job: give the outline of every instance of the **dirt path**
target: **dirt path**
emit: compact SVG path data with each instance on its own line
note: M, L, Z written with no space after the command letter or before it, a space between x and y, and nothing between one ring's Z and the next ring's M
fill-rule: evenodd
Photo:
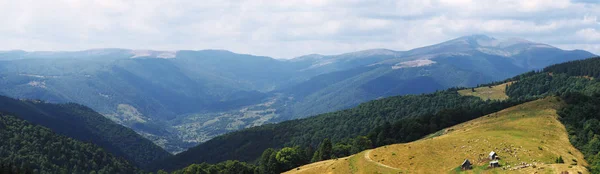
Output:
M364 157L367 161L377 164L379 166L395 170L399 170L400 169L396 168L383 164L380 163L372 160L370 157L370 152L373 150L368 150L367 152L366 150Z

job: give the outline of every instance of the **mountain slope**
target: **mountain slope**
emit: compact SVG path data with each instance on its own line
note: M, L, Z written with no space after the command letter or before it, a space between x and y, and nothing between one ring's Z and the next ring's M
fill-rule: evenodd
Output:
M462 37L438 44L405 51L374 49L335 55L308 55L288 60L279 60L268 57L233 53L222 50L192 50L166 51L114 49L102 49L68 52L40 52L12 51L0 52L0 94L15 98L38 99L54 103L74 102L90 107L114 121L131 128L170 152L179 152L224 133L268 123L272 123L350 108L367 101L390 96L427 93L458 86L469 86L501 80L555 63L591 57L591 53L579 50L567 51L544 44L515 39L499 39L478 35Z
M81 105L69 103L70 104L52 104L39 101L29 100L18 100L2 96L0 96L0 112L9 113L29 122L46 127L59 134L84 142L91 142L118 156L126 159L139 166L144 167L151 162L170 156L170 154L150 141L137 134L132 130L121 125L115 123L101 115L91 109Z
M124 159L116 157L97 146L92 144L79 141L63 136L56 134L51 130L41 126L33 125L16 117L0 113L0 154L0 173L7 173L92 173L136 173L138 170L134 166Z
M473 165L473 173L519 173L546 172L557 173L565 171L572 173L582 172L588 173L586 168L587 164L581 152L571 145L566 129L558 119L557 110L565 104L558 98L551 97L516 106L458 125L442 130L442 135L426 138L411 143L389 145L357 154L347 158L332 160L299 167L286 173L396 173L400 172L421 173L452 173L461 171L459 166L465 159L469 159ZM488 163L487 154L492 151L498 152L500 159L501 168L487 169ZM559 157L566 159L564 164L556 164L555 160ZM535 165L536 167L520 167L525 165ZM574 166L571 161L577 161Z
M349 108L366 101L378 98L398 95L428 93L457 86L467 87L490 82L503 80L531 70L537 70L553 64L592 57L591 53L581 50L565 51L549 45L518 39L497 39L482 35L472 35L458 38L438 44L401 52L389 50L369 50L332 56L319 56L315 58L300 57L297 61L313 61L312 65L308 70L316 71L331 68L338 65L350 64L357 67L340 70L313 77L309 80L283 90L286 94L291 94L296 100L288 114L296 118L328 112L335 110ZM418 85L428 88L409 88ZM296 93L292 91L302 91L302 93Z
M568 74L553 69L570 69L568 68L549 68L541 72L529 72L495 84L482 85L486 88L504 90L509 99L502 101L496 100L484 101L476 97L462 96L459 92L466 95L462 89L451 89L430 94L391 97L364 103L355 108L282 123L261 126L231 133L215 138L168 159L164 164L165 169L179 168L192 163L211 162L217 162L221 160L233 160L252 161L259 157L262 151L268 148L277 148L297 146L308 147L314 147L325 138L329 138L335 142L344 142L357 136L367 136L375 146L412 141L451 125L458 124L461 120L475 118L525 101L537 99L547 96L558 95L567 92L579 92L589 95L600 92L600 84L597 80L581 77L587 74ZM592 68L600 58L592 58L578 63ZM514 82L509 86L501 85L508 82ZM596 71L585 71L585 73L596 73ZM565 63L566 66L574 63ZM573 67L574 70L582 67ZM550 67L561 67L559 65Z

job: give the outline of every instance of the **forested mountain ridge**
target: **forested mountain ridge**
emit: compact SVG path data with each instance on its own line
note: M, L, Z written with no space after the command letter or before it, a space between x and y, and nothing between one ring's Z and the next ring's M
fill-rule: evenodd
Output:
M406 51L398 51L383 49L374 49L335 55L309 55L282 61L268 57L234 53L222 50L200 50L162 51L115 49L102 49L68 52L41 52L9 51L0 53L0 93L15 98L38 99L54 103L75 102L89 107L118 123L127 126L171 152L179 152L218 135L240 129L350 108L369 100L398 95L429 93L457 86L468 86L497 81L552 64L591 57L591 53L580 50L566 51L545 44L513 39L499 39L478 35L462 37L438 44Z
M416 140L428 134L452 125L456 124L517 104L553 95L561 96L573 92L582 93L589 96L600 92L600 81L584 76L590 76L600 69L592 67L599 62L600 58L592 58L580 61L575 61L548 67L542 71L526 73L503 81L481 86L489 86L509 82L515 82L506 87L506 93L510 98L505 101L483 101L476 97L461 96L457 93L458 89L451 89L430 94L391 97L364 103L355 108L316 116L308 118L261 126L231 133L216 138L168 159L174 163L162 162L164 169L176 169L192 163L213 162L220 160L233 160L252 161L260 157L261 149L299 146L303 148L315 149L316 145L326 138L333 140L333 144L340 145L337 149L350 145L362 136L366 136L373 147ZM577 71L584 66L589 66L590 71ZM564 69L571 69L568 75ZM201 154L211 156L205 159ZM349 154L342 150L340 154Z
M115 156L105 151L96 145L75 140L71 138L56 134L51 130L41 126L31 124L18 118L4 113L0 113L0 154L0 173L43 173L116 173L127 174L141 172L137 168L126 160Z
M591 53L581 50L565 51L549 45L520 39L498 39L483 35L473 35L458 38L438 44L405 51L397 51L382 49L369 50L330 56L315 55L306 57L300 57L298 61L310 61L313 65L308 70L318 69L322 67L336 68L341 70L316 76L298 85L283 89L288 94L292 94L298 102L288 110L294 118L300 118L307 115L313 115L328 112L326 108L345 109L373 99L390 96L427 93L458 86L467 87L506 79L528 71L537 70L553 64L592 57ZM354 67L344 69L339 67L353 67L349 65L354 65ZM302 91L301 95L294 91ZM413 88L417 85L421 88Z
M89 108L81 105L72 103L62 104L52 104L37 100L19 100L6 97L0 95L0 112L12 114L21 119L26 120L31 123L43 126L58 134L72 138L79 141L92 143L121 158L129 160L138 167L146 167L150 162L167 157L171 155L163 149L138 134L131 129L115 123Z

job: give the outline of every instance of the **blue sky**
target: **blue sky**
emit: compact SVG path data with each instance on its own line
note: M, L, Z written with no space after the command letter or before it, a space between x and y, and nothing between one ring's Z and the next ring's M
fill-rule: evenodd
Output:
M42 0L0 0L0 50L22 49L29 51L66 51L99 48L115 48L169 50L223 49L241 53L269 56L277 58L290 58L313 53L324 54L334 54L376 48L403 50L429 45L465 35L483 34L498 38L516 37L552 45L566 49L584 49L600 55L600 4L592 0L403 0L396 1L380 0L367 1L355 0L275 0L269 1L247 0L230 1L194 0L92 0L87 1L67 0L46 1Z

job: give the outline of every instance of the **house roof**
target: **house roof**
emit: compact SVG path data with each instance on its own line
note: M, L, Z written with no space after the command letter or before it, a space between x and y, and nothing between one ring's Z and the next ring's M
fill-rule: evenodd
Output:
M493 152L490 152L489 156L496 155L496 152L492 151Z
M499 163L499 161L497 160L493 160L495 161L491 161L490 164Z
M470 165L471 164L469 160L468 159L464 159L466 160L462 163L462 165L469 164Z

